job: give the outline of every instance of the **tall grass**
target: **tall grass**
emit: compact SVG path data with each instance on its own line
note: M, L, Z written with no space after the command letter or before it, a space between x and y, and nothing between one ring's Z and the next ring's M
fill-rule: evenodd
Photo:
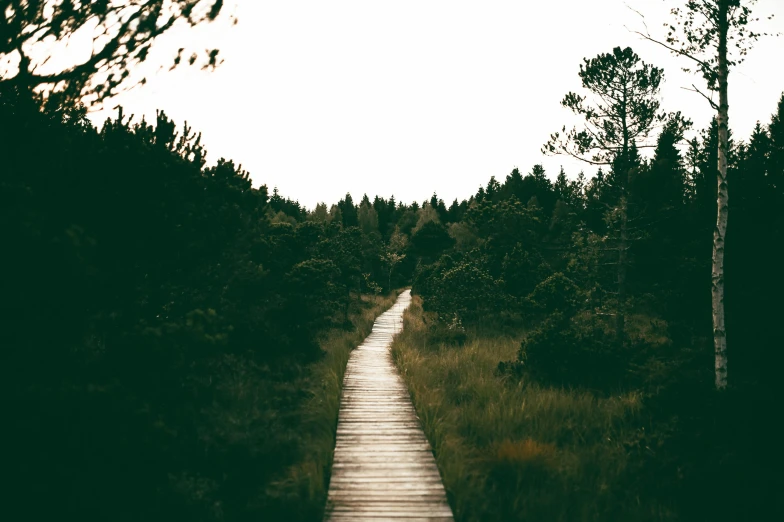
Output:
M416 298L404 317L405 329L392 346L393 356L406 382L427 436L432 446L457 521L658 521L675 519L667 504L644 495L630 478L638 474L626 445L638 436L642 420L640 397L633 393L603 399L583 391L543 387L523 381L499 376L495 372L498 362L515 358L523 333L491 336L486 328L479 333L470 331L463 346L451 346L433 341L427 316L422 311L420 298Z
M363 295L361 303L350 310L349 319L354 327L347 329L335 329L324 332L318 342L325 353L324 357L307 368L302 379L293 384L305 395L298 408L290 413L299 438L298 445L301 452L296 462L288 467L263 493L264 505L263 511L267 520L306 521L322 520L331 469L342 386L346 366L350 353L371 331L375 318L394 304L399 292L394 292L384 296Z

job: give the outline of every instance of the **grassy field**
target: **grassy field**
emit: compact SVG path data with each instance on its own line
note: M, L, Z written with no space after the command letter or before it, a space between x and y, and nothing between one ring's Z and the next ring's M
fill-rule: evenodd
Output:
M384 296L363 295L361 303L352 307L349 318L353 325L350 330L335 329L324 332L319 343L326 354L323 358L307 367L300 378L287 384L280 396L305 395L291 412L279 411L274 413L288 416L289 430L278 432L278 437L296 437L298 453L294 463L290 465L270 484L262 495L264 505L262 511L269 520L304 521L318 521L322 519L331 467L343 377L350 353L370 333L375 318L395 303L398 291Z
M626 445L637 438L643 415L640 398L634 393L600 399L588 392L542 387L520 380L497 376L495 371L499 362L514 359L524 333L496 336L469 331L463 346L434 342L427 314L423 313L420 299L416 296L405 316L405 329L392 346L393 356L408 386L417 411L434 452L457 521L651 521L674 520L674 515L665 504L640 494L643 488L635 477L641 475Z

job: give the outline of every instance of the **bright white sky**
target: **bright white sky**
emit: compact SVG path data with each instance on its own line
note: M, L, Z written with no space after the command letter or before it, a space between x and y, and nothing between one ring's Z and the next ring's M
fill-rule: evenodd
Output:
M661 36L673 0L436 1L432 0L235 0L238 26L218 23L199 28L174 31L159 43L150 60L157 65L169 64L179 46L219 48L225 61L214 73L187 67L154 75L146 86L115 99L130 113L153 119L156 108L202 132L210 165L221 157L234 160L251 173L255 187L263 183L311 208L319 201L334 203L349 191L356 201L365 193L407 201L428 199L435 190L446 202L469 197L494 174L501 181L516 165L525 173L541 162L553 179L562 164L571 178L584 168L588 176L595 170L563 157L543 157L539 149L551 133L570 121L570 113L559 104L566 91L579 89L578 69L582 59L610 51L615 46L631 46L644 60L665 69L664 109L684 111L702 129L713 114L704 99L681 88L703 80L680 72L682 60L629 32L624 26L642 29L641 19L626 4L644 13L652 33ZM730 79L730 125L736 138L747 139L757 119L767 124L784 89L784 37L759 41L743 65L732 71ZM764 29L784 30L784 0L759 0L755 13L777 15ZM101 111L90 116L99 125L109 114Z

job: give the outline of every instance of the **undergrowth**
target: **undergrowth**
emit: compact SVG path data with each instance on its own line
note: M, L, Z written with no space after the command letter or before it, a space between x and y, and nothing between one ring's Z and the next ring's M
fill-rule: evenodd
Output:
M542 386L522 379L502 376L496 371L498 362L514 358L524 336L522 332L497 335L487 329L468 331L465 341L454 343L436 334L435 319L422 311L421 300L417 296L405 316L405 329L392 346L393 356L408 387L427 436L431 443L457 521L592 521L596 520L649 521L675 520L674 515L666 501L643 495L640 486L630 478L640 473L629 446L639 439L644 422L641 397L633 392L602 397L587 391Z
M290 416L294 428L290 434L297 439L298 454L296 459L271 482L261 496L263 505L260 512L265 520L308 521L322 520L325 505L335 442L335 437L344 372L350 353L370 333L375 318L395 303L398 293L394 292L385 296L362 295L362 305L351 311L349 317L352 327L346 329L331 329L322 334L319 342L325 357L307 367L301 378L288 384L288 394L302 394L303 398L292 412L277 411L277 414Z

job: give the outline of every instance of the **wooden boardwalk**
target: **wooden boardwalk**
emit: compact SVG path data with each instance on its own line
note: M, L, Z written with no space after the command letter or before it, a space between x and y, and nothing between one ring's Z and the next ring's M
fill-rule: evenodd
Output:
M397 521L401 520L454 521L432 452L411 402L408 392L392 360L389 349L394 335L402 329L402 316L411 301L410 291L406 290L399 297L394 306L376 319L371 334L352 353L348 362L340 408L333 465L325 517L325 521Z

